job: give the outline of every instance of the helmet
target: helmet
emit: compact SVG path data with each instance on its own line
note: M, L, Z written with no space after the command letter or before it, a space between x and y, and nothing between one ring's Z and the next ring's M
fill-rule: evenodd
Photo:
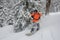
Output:
M38 12L39 11L35 9L34 12Z
M30 12L32 13L33 12L37 12L39 11L35 8L34 8L33 9L32 8Z

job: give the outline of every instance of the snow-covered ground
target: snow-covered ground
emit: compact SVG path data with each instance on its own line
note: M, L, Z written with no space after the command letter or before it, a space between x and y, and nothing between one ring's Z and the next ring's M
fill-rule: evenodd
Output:
M60 12L56 13L49 13L51 14L44 17L42 17L41 22L40 24L41 28L38 32L31 36L26 36L25 33L27 31L23 31L18 33L13 33L13 26L8 26L1 28L0 29L0 40L60 40L60 17L59 19L60 15Z

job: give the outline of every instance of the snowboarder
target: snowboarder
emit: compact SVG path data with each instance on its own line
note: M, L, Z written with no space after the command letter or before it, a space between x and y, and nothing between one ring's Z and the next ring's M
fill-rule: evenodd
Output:
M40 27L39 22L40 17L41 19L42 13L40 12L37 11L39 10L35 10L31 12L31 14L33 26L30 32L32 34L33 34L38 31ZM29 33L28 35L30 35ZM37 26L37 27L36 28L36 26Z
M37 12L39 11L35 9L35 10L32 11L30 15L31 15L32 19L31 20L33 26L32 27L30 33L25 34L29 36L30 36L35 33L40 29L39 19L41 18L42 14L41 12Z

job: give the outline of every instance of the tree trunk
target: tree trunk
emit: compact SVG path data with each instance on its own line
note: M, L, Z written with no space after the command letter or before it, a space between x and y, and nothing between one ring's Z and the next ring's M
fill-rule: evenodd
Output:
M51 0L46 0L46 11L45 15L47 15L49 13L50 3L51 5Z

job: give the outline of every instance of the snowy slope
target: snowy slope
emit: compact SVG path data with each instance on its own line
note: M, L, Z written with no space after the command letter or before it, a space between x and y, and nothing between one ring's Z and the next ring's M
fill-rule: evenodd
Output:
M44 17L42 17L41 21L40 25L41 23L41 29L35 34L31 36L26 36L25 33L27 31L23 31L18 33L13 33L13 32L12 29L13 31L13 26L8 26L1 28L0 29L0 40L60 40L59 36L60 38L60 30L59 32L60 28L59 30L60 26L60 17L59 19L60 15L60 12L56 14L54 13L49 13L51 14Z

